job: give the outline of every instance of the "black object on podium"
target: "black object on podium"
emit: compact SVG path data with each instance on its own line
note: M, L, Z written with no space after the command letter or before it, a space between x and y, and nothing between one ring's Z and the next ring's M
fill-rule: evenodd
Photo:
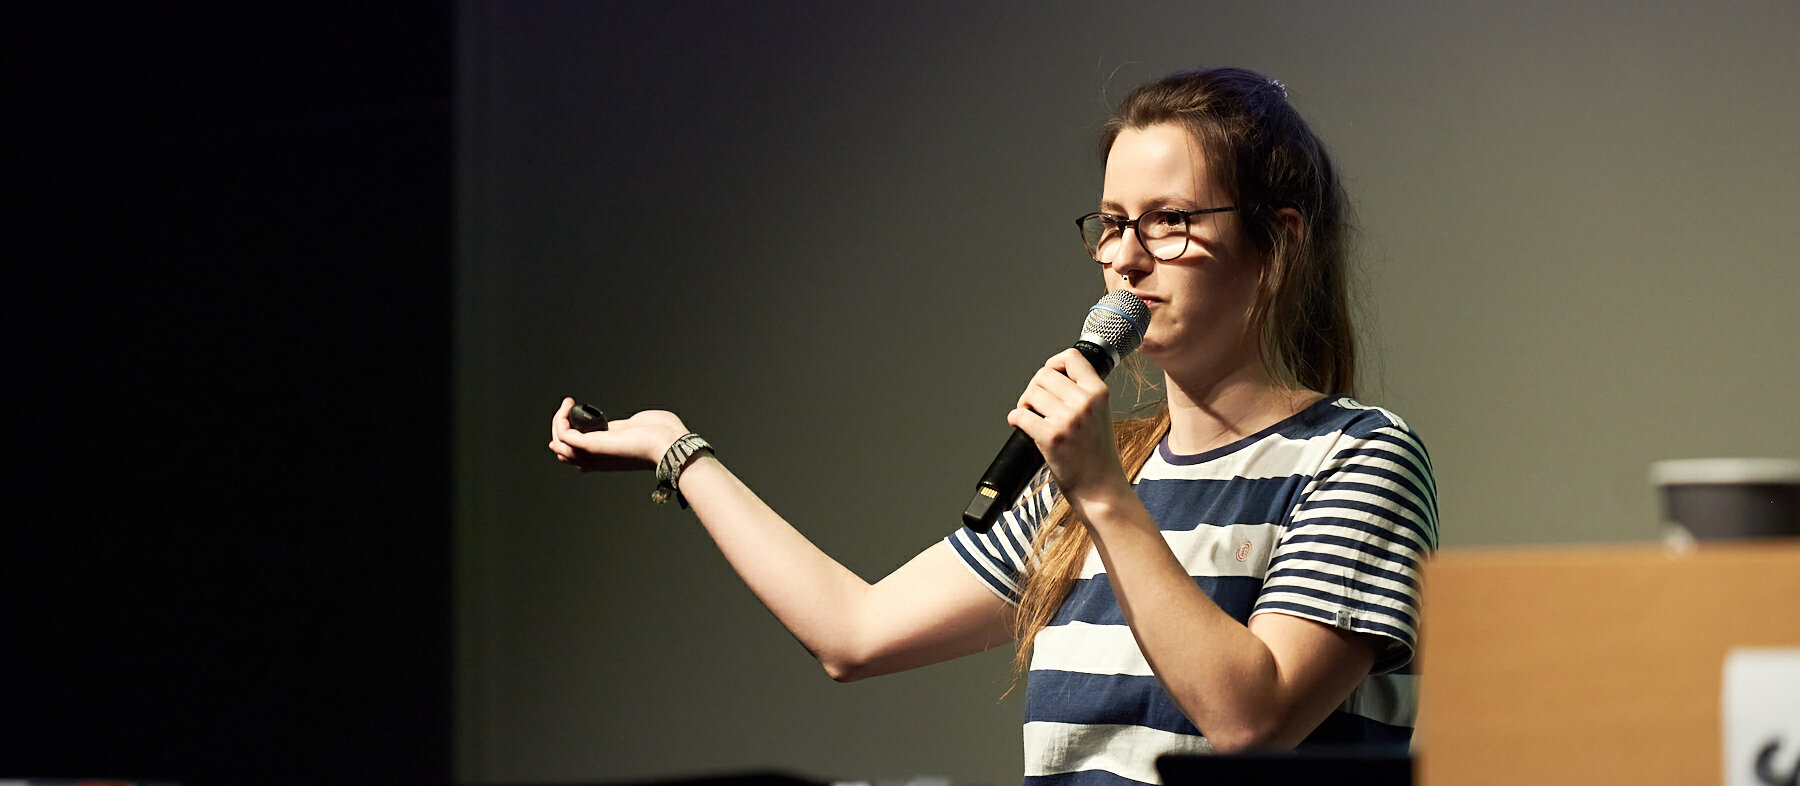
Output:
M1414 761L1404 746L1345 746L1326 748L1314 748L1289 753L1210 755L1171 754L1157 758L1157 768L1164 786L1317 786L1324 783L1333 786L1411 786Z

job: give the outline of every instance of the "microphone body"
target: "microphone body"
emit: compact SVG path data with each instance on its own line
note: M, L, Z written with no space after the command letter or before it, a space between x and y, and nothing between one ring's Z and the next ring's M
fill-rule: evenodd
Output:
M1074 346L1103 378L1140 343L1149 320L1148 310L1141 300L1126 290L1110 292L1090 309L1081 337ZM1045 460L1032 439L1015 427L1011 435L977 484L976 493L962 515L964 524L977 532L987 532L1003 511L1015 501L1031 478L1044 465Z

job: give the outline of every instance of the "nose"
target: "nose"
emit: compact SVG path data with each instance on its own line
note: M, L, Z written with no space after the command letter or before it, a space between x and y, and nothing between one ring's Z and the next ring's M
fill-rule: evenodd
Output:
M1117 252L1108 264L1109 268L1128 283L1149 273L1157 261L1146 249L1135 225L1127 225L1121 229ZM1132 237L1125 237L1123 233L1131 233Z

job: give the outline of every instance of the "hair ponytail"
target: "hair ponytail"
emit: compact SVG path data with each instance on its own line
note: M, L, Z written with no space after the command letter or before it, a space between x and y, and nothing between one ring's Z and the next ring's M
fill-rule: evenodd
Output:
M1013 671L1014 681L1028 673L1031 648L1036 635L1051 621L1077 579L1092 543L1088 530L1076 519L1068 500L1059 496L1044 524L1036 531L1029 552L1031 556L1015 620L1017 647ZM1170 415L1165 402L1149 417L1124 420L1114 424L1115 440L1127 477L1135 477L1169 429Z

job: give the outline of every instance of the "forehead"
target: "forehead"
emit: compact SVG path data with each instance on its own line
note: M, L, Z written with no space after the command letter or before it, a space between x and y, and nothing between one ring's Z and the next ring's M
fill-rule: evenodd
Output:
M1199 206L1217 192L1216 184L1211 181L1200 144L1184 128L1171 124L1161 124L1148 127L1124 130L1117 137L1108 154L1102 196L1103 205L1130 209L1133 214L1149 207L1162 206L1171 200L1189 202L1188 207Z

